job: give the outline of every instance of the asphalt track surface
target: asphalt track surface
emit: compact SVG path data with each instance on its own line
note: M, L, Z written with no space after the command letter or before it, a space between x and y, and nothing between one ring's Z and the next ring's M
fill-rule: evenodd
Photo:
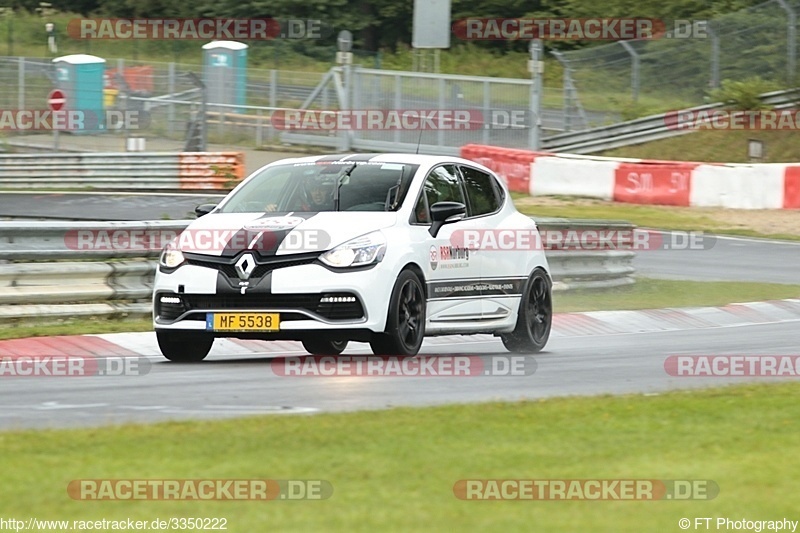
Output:
M637 252L634 263L637 273L642 276L666 279L708 281L743 281L800 285L800 242L778 241L752 238L716 236L712 246L707 249L657 249Z
M175 364L154 356L148 374L135 376L51 377L3 377L0 392L0 430L24 428L49 428L95 426L132 422L153 422L181 419L211 419L266 414L313 413L474 402L505 401L575 395L646 393L764 380L785 382L788 377L772 378L673 377L664 370L665 360L672 355L797 355L800 319L779 323L665 332L561 337L551 339L545 352L523 358L530 375L506 376L396 377L364 376L332 377L284 376L273 370L268 342L262 355L216 355L199 364ZM499 340L486 336L467 337L443 337L425 344L421 353L428 355L477 355L490 366L492 356L508 357ZM353 342L344 354L368 354L367 345ZM300 351L280 355L303 355Z
M204 203L218 203L225 195L201 194L149 193L115 194L101 193L0 192L0 218L15 218L37 220L115 221L134 220L186 219L194 217L194 207Z
M26 378L3 377L0 389L0 429L93 426L131 422L150 422L179 419L208 419L265 414L311 413L504 400L515 400L574 395L642 393L736 383L755 378L690 378L669 376L663 366L670 355L728 354L733 355L797 355L800 344L800 320L786 322L677 331L579 336L554 336L543 353L526 357L526 368L536 370L524 376L434 377L287 377L276 374L271 360L277 356L305 356L298 344L297 352L277 352L265 342L264 352L253 355L217 354L201 364L173 364L159 357L148 358L152 365L148 373L140 376L61 378L48 377ZM719 238L709 250L658 250L638 253L635 266L641 275L679 279L752 281L799 283L800 244L741 238ZM65 218L81 213L96 219L186 218L196 204L215 200L214 196L109 195L71 194L68 202L60 195L24 194L0 194L0 217L14 216L15 211L32 216L42 213ZM492 356L509 357L499 340L486 336L426 339L422 355L472 355L491 365ZM366 344L352 343L345 354L369 355Z

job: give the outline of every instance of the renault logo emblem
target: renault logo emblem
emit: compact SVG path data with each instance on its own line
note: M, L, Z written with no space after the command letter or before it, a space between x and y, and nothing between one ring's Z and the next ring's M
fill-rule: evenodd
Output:
M256 266L255 258L250 253L242 255L239 260L235 264L235 268L238 275L240 279L245 280L249 279Z

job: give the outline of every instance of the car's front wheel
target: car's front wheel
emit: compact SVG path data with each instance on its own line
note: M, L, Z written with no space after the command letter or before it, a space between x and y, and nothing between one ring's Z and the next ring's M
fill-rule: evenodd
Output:
M540 268L536 268L529 278L520 305L516 326L513 332L501 336L504 345L509 351L519 353L537 353L543 349L549 338L552 320L552 283L546 272Z
M370 343L373 354L382 355L414 356L419 352L424 336L426 309L425 297L422 283L417 275L409 270L404 270L399 275L393 289L389 305L386 328L384 333L374 335Z
M347 340L338 341L321 339L306 339L301 341L306 351L313 355L338 355L342 353L348 344Z
M210 351L214 341L214 337L204 333L161 331L156 332L158 345L164 357L171 361L178 362L197 362L202 360L207 356Z

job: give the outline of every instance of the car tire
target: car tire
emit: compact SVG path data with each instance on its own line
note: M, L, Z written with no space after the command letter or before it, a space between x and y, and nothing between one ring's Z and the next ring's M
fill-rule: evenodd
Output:
M542 268L536 268L526 282L520 305L516 326L512 333L501 335L502 343L509 351L517 353L538 353L544 348L549 338L552 322L552 283L547 273Z
M342 340L338 341L322 339L306 339L301 341L304 349L313 355L339 355L347 348L348 340Z
M214 336L201 333L190 333L163 331L157 331L156 334L159 347L163 356L169 360L175 362L198 362L203 360L207 356L210 351L214 341Z
M386 328L384 333L373 335L370 344L372 351L376 355L414 356L419 352L424 336L426 310L425 295L422 283L417 275L409 270L404 270L399 275L394 286L390 300L388 311Z

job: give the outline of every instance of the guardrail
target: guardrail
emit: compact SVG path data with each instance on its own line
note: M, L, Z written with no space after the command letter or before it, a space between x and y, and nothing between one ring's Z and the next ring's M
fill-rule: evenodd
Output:
M123 152L119 153L88 153L6 154L0 155L0 188L40 189L84 188L110 190L228 190L245 176L244 154L240 152L186 152L170 153L148 152Z
M151 311L150 297L161 244L182 231L190 221L108 222L104 223L40 222L0 222L0 256L5 262L0 264L0 321L27 318L58 318L93 315L148 315ZM537 219L540 229L550 232L563 232L566 238L559 240L565 245L545 247L553 275L555 290L593 289L611 288L634 283L632 262L635 253L630 250L585 251L570 244L569 231L625 230L631 233L635 227L628 222L555 219ZM92 235L91 246L84 241L84 235Z
M542 150L578 154L588 154L687 134L693 131L668 126L667 118L670 114L664 113L606 126L550 136L542 140ZM796 88L782 91L775 91L761 95L761 102L776 109L785 109L796 105L800 99L800 89ZM679 111L697 113L703 111L708 111L724 107L724 103L714 103L685 109Z
M150 313L151 305L146 302L152 291L152 282L155 266L155 261L95 262L11 263L0 265L0 285L3 289L0 295L0 320L7 319L110 315L145 315Z
M554 282L554 290L609 289L635 283L633 260L635 256L633 249L633 234L636 226L626 221L549 218L533 217L541 232L562 234L564 238L557 241L565 244L554 246L545 239L544 246ZM581 238L592 233L613 232L624 237L615 241L623 249L593 251L588 249L584 250L574 246L574 242L581 242Z

